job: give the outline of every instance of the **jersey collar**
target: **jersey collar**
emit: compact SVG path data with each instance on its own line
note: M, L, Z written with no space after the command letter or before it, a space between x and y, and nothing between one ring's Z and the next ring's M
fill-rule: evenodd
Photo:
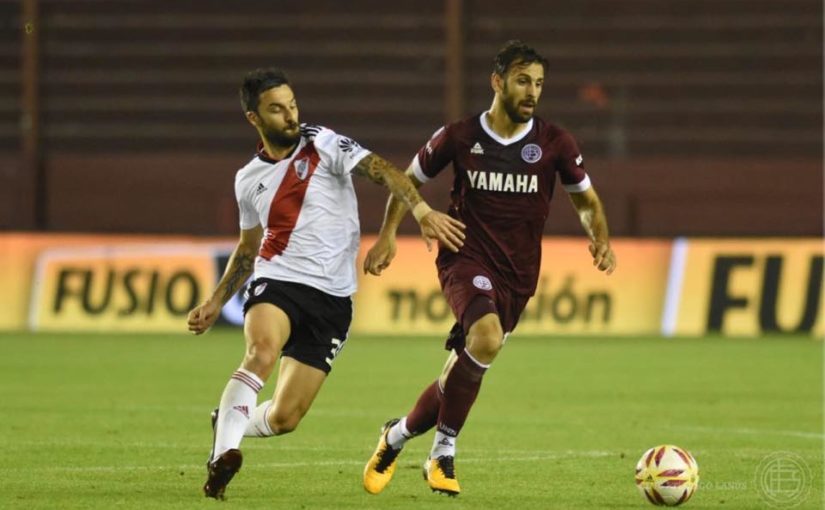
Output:
M283 159L279 160L273 158L268 154L264 148L263 143L259 140L257 145L257 149L256 156L261 160L268 163L272 164L276 164L282 161L288 160L294 156L304 145L304 137L301 137L298 144L294 147L292 151Z
M531 131L533 127L533 118L531 117L527 124L526 128L520 133L510 138L503 138L494 132L486 120L486 115L490 111L485 111L480 114L479 118L482 129L494 140L499 143L506 146L517 142L527 136Z

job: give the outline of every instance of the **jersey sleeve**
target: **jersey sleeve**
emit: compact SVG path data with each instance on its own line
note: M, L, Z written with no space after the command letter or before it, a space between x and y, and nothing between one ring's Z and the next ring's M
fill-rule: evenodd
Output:
M250 194L247 185L239 173L235 181L235 192L239 210L239 225L242 230L247 230L257 226L261 223L257 212L250 202L248 198Z
M590 179L585 171L583 160L580 150L574 138L568 133L564 132L561 136L560 144L560 156L557 162L557 171L564 189L569 193L580 193L586 191L591 185Z
M334 175L345 175L350 174L355 166L365 157L372 152L364 148L356 141L348 137L338 134L331 130L324 128L315 136L314 141L315 146L322 160Z
M413 159L411 165L415 176L418 181L425 183L440 173L454 158L455 150L451 139L449 126L444 126L435 132L427 143L421 148Z

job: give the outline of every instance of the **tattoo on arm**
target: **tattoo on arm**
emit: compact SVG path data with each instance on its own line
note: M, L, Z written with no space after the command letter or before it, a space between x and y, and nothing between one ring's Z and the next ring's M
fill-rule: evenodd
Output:
M226 303L241 287L249 276L253 271L255 255L251 253L236 251L233 256L227 269L222 279L220 287L224 287L224 291L221 297L221 302Z
M374 182L383 185L388 188L395 197L404 203L411 209L416 205L423 200L413 183L410 180L403 172L386 160L374 154L369 154L360 161L354 168L354 173L368 178Z
M354 173L368 178L378 184L384 184L383 176L387 171L392 169L392 165L387 161L373 154L369 154L361 159L354 169Z

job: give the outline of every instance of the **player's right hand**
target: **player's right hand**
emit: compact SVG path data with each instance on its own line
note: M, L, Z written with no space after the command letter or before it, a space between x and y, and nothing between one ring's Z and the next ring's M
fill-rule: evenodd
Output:
M368 273L379 276L383 270L388 267L395 256L396 252L396 244L394 236L387 236L381 235L373 246L369 250L364 261L363 268L365 274Z
M589 250L593 258L593 264L598 270L603 271L608 275L612 274L616 267L616 258L615 254L610 246L608 242L603 242L593 241L589 246Z
M427 245L428 250L432 250L431 240L436 240L450 250L457 253L463 245L465 237L464 230L466 227L462 222L446 214L432 210L422 217L419 223L423 237Z
M197 336L207 331L215 322L219 315L221 307L218 304L211 301L206 301L189 312L188 317L188 330Z

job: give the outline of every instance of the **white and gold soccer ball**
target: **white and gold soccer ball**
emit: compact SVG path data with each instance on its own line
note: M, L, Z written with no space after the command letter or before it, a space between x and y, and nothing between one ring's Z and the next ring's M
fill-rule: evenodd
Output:
M636 465L635 481L637 487L645 498L651 503L658 506L677 506L689 500L698 488L699 476L698 464L691 454L686 450L674 445L660 445L646 451Z

